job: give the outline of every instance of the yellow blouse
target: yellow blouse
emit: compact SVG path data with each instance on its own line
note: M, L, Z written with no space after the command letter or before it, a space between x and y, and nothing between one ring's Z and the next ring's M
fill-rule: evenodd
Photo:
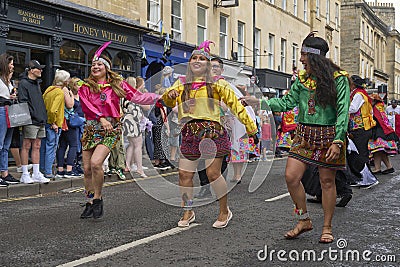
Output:
M184 111L181 98L182 94L184 90L184 86L179 79L163 94L162 98L165 104L170 107L175 107L178 103L178 117L180 121L184 118L184 121L188 121L192 119L199 119L215 121L220 123L220 110L219 105L220 101L224 102L230 109L235 116L246 126L246 130L249 135L255 134L257 131L257 127L255 123L248 114L244 107L237 98L229 83L222 79L220 79L212 84L213 90L213 96L212 105L209 104L206 86L202 85L197 89L190 90L190 96L187 102L189 109ZM167 94L172 90L176 90L179 95L176 99L170 99Z

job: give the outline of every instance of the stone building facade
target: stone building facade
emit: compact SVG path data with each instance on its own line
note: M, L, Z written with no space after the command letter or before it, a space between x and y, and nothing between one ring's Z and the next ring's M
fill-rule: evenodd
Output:
M231 60L238 62L246 66L253 67L253 50L255 46L257 55L255 62L255 68L264 68L291 75L293 66L299 67L300 48L302 40L312 31L318 31L317 35L326 38L331 48L329 55L335 62L340 63L340 0L325 0L321 1L307 0L260 0L256 1L246 0L239 0L239 6L226 8L215 6L221 0L149 0L145 1L139 0L124 1L120 0L106 1L84 0L69 0L76 3L107 11L139 21L140 25L151 28L155 31L159 31L161 20L163 26L162 31L183 42L190 44L197 44L206 39L212 40L216 43L211 52L220 56L229 62ZM253 3L255 3L255 27L253 24ZM254 44L253 32L255 28L255 43Z

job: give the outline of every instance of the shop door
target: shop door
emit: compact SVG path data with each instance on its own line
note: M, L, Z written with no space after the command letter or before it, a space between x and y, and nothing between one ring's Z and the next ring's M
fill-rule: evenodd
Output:
M29 49L14 47L10 50L6 50L8 51L6 52L14 57L14 73L12 79L14 83L18 83L19 77L25 70L29 57Z
M50 58L51 54L47 51L32 48L32 49L28 48L18 47L11 47L6 52L14 57L14 69L13 80L18 81L20 76L25 70L30 60L38 60L41 65L46 65L46 68L43 70L41 79L42 81L41 86L42 92L52 83L52 79L49 78L50 72Z

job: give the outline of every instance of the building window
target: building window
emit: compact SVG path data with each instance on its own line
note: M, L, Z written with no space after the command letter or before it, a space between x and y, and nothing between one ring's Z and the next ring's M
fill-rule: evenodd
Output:
M228 24L228 18L225 16L221 15L220 18L220 30L219 49L220 57L225 58L227 58L228 40L228 35L227 37L228 28L227 30Z
M259 29L255 29L255 47L256 63L255 67L258 68L260 68L260 52L261 40L260 42L261 31Z
M400 63L400 48L398 47L396 47L395 54L395 58L396 62Z
M370 37L369 43L372 48L373 46L373 31L371 28Z
M286 11L287 7L287 0L282 0L282 9Z
M115 57L113 61L113 69L124 77L135 76L134 67L134 62L127 52L119 52Z
M171 25L172 35L173 39L178 40L182 40L182 10L181 6L182 6L181 0L172 0L171 15Z
M365 27L365 23L366 22L362 21L361 30L361 40L364 40L364 35Z
M298 14L298 7L297 0L293 0L293 12L294 16L296 16L297 18Z
M329 26L330 22L330 0L326 0L326 24L328 24Z
M271 34L269 34L268 41L268 68L273 69L274 69L274 46L275 36Z
M245 40L244 31L244 26L245 24L241 22L238 22L238 61L242 61L243 62L245 61L244 56L245 56L244 49L244 38Z
M366 65L366 71L365 78L368 78L369 70L368 72L369 68L369 62L367 62Z
M340 12L339 8L339 4L337 3L335 3L335 29L338 29L339 27L339 12Z
M281 39L281 58L280 67L280 71L285 72L286 72L286 53L287 41L285 39Z
M367 24L366 29L366 40L365 41L368 45L369 39L369 34L370 30L369 32L369 27Z
M85 63L85 52L77 42L71 41L65 41L60 48L60 64L62 68L67 70L70 72L71 76L75 76L83 78L83 77L87 77L85 70L88 66Z
M160 0L148 0L147 3L147 19L148 27L154 30L158 30L159 28L160 19L161 15Z
M320 16L320 0L316 0L316 17L319 18Z
M197 22L197 40L199 46L203 41L207 40L206 39L207 29L206 19L207 15L206 9L200 6L198 6L197 9L197 17L198 15Z
M294 43L292 45L292 67L297 67L298 64L297 61L299 51L298 50L298 45Z
M26 31L22 31L14 29L10 30L7 37L9 40L13 40L23 42L34 44L42 45L46 46L50 46L50 40L48 36L41 34L34 33Z
M304 0L304 21L307 22L308 22L308 0Z

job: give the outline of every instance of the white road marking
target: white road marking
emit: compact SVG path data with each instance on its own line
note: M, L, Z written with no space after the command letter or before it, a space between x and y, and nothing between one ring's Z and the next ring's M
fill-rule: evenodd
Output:
M201 224L192 223L189 227L183 228L176 227L166 231L138 240L104 251L67 263L56 266L59 267L73 267L77 266L103 258L111 256L115 254L123 252L135 247L143 244L148 243L157 239L168 236L177 234L199 225Z
M265 200L266 202L270 202L284 198L291 195L290 194L289 192L281 195L279 195L278 196L268 199Z

